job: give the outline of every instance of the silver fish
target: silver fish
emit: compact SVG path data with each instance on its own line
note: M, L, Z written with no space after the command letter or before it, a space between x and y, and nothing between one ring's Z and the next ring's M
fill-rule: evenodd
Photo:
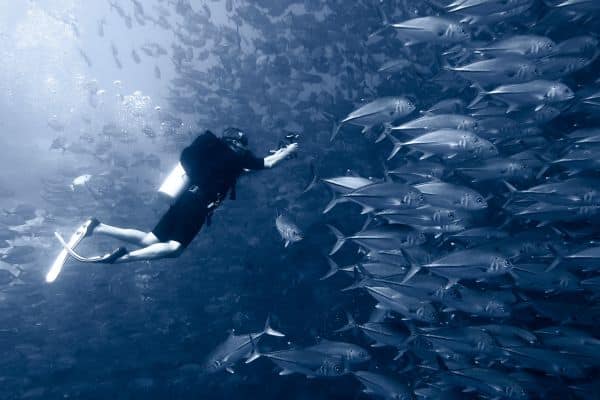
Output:
M336 237L336 242L329 254L330 255L335 253L345 244L347 240L351 240L359 245L372 251L391 251L403 248L416 247L426 242L426 238L424 234L413 228L402 225L385 225L372 228L368 228L349 236L345 236L337 229L331 225L327 225L332 232Z
M343 195L363 187L377 182L370 179L357 176L340 176L342 177L326 178L321 180L333 191L333 199L324 207L323 214L327 213L336 205L350 200L349 198L342 196L338 196L335 194L341 194Z
M423 153L420 159L425 159L435 155L447 160L456 158L461 159L478 158L483 159L492 157L498 154L497 148L490 142L482 138L471 132L452 129L441 129L436 131L424 134L409 140L403 142L390 135L389 136L392 141L394 146L388 160L393 158L403 146L408 146Z
M391 132L414 133L412 132L433 131L443 129L449 129L462 130L476 132L478 129L478 122L470 116L457 114L434 114L432 115L427 115L390 128Z
M346 116L339 124L335 126L330 140L333 141L337 135L341 127L346 124L350 124L363 126L363 134L377 125L388 122L392 122L397 119L404 117L410 114L415 110L415 106L412 101L404 97L382 97L366 104L360 107Z
M546 37L534 35L517 35L491 43L486 46L474 48L474 52L493 57L512 55L516 55L531 58L539 58L553 54L556 50L556 45L554 41Z
M226 370L233 374L233 366L244 358L250 357L253 347L253 343L258 341L264 335L268 335L278 337L286 336L284 334L271 328L270 325L270 318L267 318L264 329L260 332L239 335L235 335L232 331L228 338L215 349L213 350L204 363L203 369L209 373L213 373L222 370Z
M573 99L575 95L571 89L566 85L560 82L543 80L536 80L518 84L502 85L497 87L489 91L485 91L481 87L478 95L469 106L471 107L479 102L486 96L491 96L500 100L508 105L507 113L526 106L534 106L537 110L541 109L544 105L563 102Z
M363 186L343 195L343 197L359 204L363 207L363 213L389 208L398 209L413 209L425 205L425 197L416 189L412 186L404 184L392 182L383 182Z
M327 377L340 376L346 373L345 358L338 356L333 356L315 351L301 349L295 350L284 350L265 353L261 353L255 349L251 356L246 363L252 362L260 357L268 358L282 369L278 375L289 375L295 373L303 374L308 377Z
M370 360L371 356L369 352L360 346L350 343L345 342L333 341L322 339L318 344L307 347L305 350L318 352L327 355L341 357L346 360L351 364L359 364Z
M540 77L540 71L535 63L530 60L524 58L510 57L502 57L472 62L474 63L461 66L444 66L445 69L455 72L464 78L472 82L476 82L483 86L490 85L517 83L527 82Z
M409 46L419 43L427 42L431 43L448 44L464 42L470 39L470 33L462 26L452 20L440 17L430 16L426 16L390 24L389 26L395 30L401 37L405 38L404 45Z
M303 239L303 234L299 227L287 216L284 214L280 214L276 217L275 224L277 229L279 233L284 241L284 247L288 247L291 243L295 243Z
M433 181L414 185L414 187L424 194L426 200L430 205L452 209L480 210L487 208L487 202L482 195L472 189L444 182L439 182Z

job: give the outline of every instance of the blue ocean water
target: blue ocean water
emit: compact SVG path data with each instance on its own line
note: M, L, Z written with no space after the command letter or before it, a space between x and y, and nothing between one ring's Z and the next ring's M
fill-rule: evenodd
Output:
M0 304L0 399L188 399L364 399L497 399L501 398L588 399L598 397L599 337L598 323L598 118L598 40L600 7L592 0L325 1L259 0L112 0L108 1L40 0L0 3ZM57 280L48 284L44 277L61 248L53 232L68 236L91 215L108 224L150 232L171 202L156 191L187 145L207 129L218 134L230 125L247 131L250 150L260 157L297 140L300 150L271 169L248 172L237 181L237 199L224 201L181 257L122 264L85 264L69 259ZM123 243L94 234L76 249L86 256L108 253ZM302 239L286 246L275 222L281 214L302 233ZM243 347L216 352L231 336L244 342ZM369 336L370 329L394 329L387 339ZM266 320L285 337L261 334ZM353 344L368 352L368 360L356 361ZM408 128L404 124L435 116L441 119ZM472 64L490 59L484 71Z

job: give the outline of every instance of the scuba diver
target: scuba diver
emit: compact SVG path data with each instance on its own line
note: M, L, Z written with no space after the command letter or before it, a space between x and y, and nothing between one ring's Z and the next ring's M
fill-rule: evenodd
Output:
M180 161L189 183L163 216L151 232L122 228L105 224L93 217L82 225L82 239L96 234L108 236L142 247L130 252L124 247L120 247L111 253L102 256L85 259L81 256L81 261L115 264L136 261L178 257L191 242L205 223L210 224L211 215L229 193L231 199L235 199L235 184L238 177L246 170L258 170L274 166L297 150L298 143L291 143L263 158L255 157L247 147L248 143L247 135L238 128L226 128L219 139L210 130L198 136L193 143L182 151Z

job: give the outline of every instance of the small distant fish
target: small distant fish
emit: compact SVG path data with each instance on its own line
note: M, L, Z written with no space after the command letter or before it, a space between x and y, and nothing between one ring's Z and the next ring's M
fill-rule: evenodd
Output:
M280 214L276 216L275 224L277 229L279 233L284 241L284 247L288 247L291 243L295 243L303 239L303 234L299 227L287 216L284 214Z
M98 21L98 27L97 31L99 36L102 37L104 36L104 25L106 24L106 20L103 18Z
M60 132L64 131L65 127L65 125L61 122L59 120L57 116L52 116L54 117L49 118L47 122L48 126L54 130Z
M136 49L132 49L131 54L132 58L136 64L138 64L142 61L141 60L138 54L135 50Z
M52 141L50 148L52 150L61 150L64 152L63 153L67 150L67 146L68 142L66 137L64 136L59 136Z
M78 50L81 57L89 68L90 66L91 68L92 64L91 60L89 57L82 49L80 49Z
M69 187L70 187L72 191L74 191L76 187L82 186L87 184L91 179L93 175L88 174L84 174L79 176L74 179L73 180Z

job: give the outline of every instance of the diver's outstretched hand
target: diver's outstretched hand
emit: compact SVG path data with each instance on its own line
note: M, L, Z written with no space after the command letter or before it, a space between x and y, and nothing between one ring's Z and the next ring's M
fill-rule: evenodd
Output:
M281 161L297 151L298 147L298 143L292 143L275 151L270 155L264 158L264 164L266 168L271 168Z

